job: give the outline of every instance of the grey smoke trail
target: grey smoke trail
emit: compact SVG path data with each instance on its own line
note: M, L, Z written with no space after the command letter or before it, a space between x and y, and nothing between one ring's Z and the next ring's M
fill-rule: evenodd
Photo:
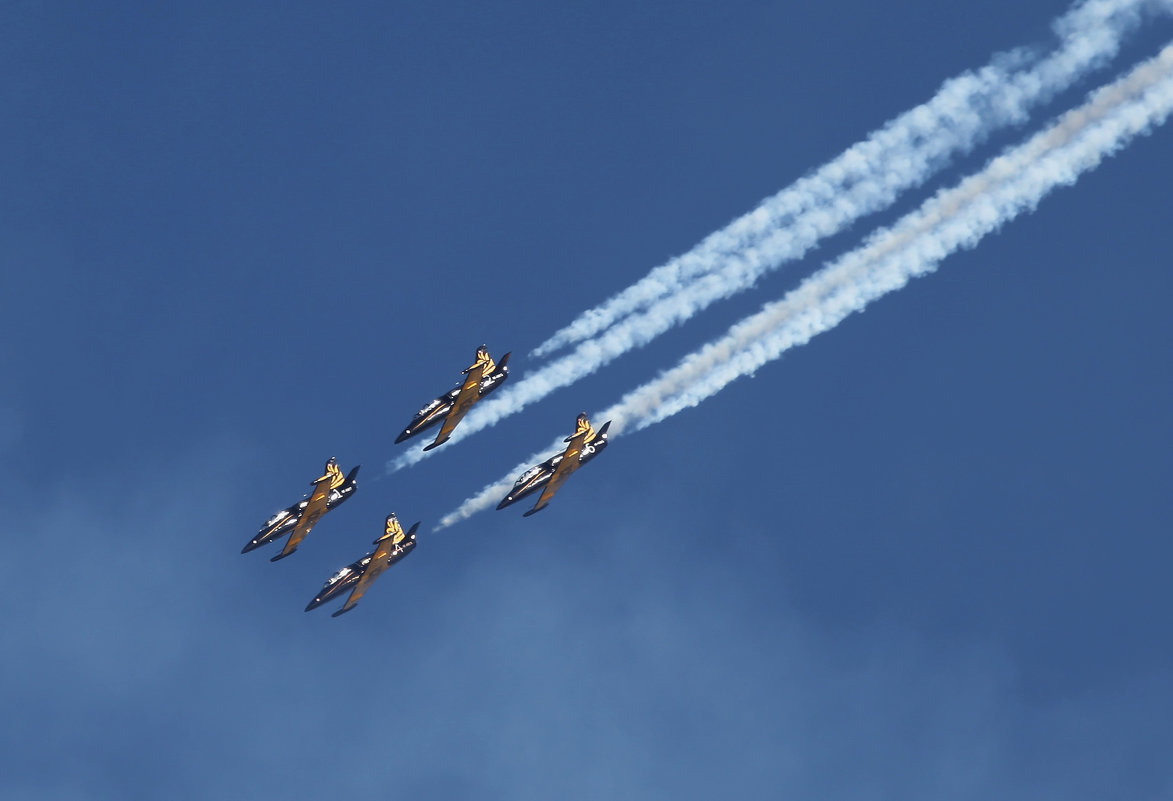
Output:
M1030 58L1023 52L1000 56L984 69L948 81L931 101L898 117L862 143L707 240L687 257L659 269L629 290L644 310L630 314L596 337L580 342L575 350L505 387L472 411L452 437L455 442L504 419L554 391L587 376L629 350L642 345L716 301L749 287L765 272L802 255L821 238L894 201L900 192L920 183L946 164L950 156L968 151L996 128L1026 120L1030 107L1049 98L1116 54L1123 36L1136 27L1144 11L1173 11L1173 0L1087 0L1054 24L1062 44L1053 54L1027 68L1015 69ZM420 462L428 454L414 449L388 463L388 473Z
M800 257L821 238L830 235L864 215L891 205L900 192L917 185L948 163L950 156L966 152L999 127L1024 122L1031 106L1046 101L1116 54L1122 38L1136 27L1144 11L1169 12L1170 4L1164 0L1095 0L1079 4L1052 25L1060 43L1056 51L1041 62L1025 48L996 56L987 67L946 82L932 100L898 117L819 169L770 198L751 211L711 235L687 253L652 270L646 277L582 315L531 352L539 357L594 336L630 314L677 293L696 280L718 271L731 273L736 280L716 279L696 309L748 287L766 270ZM774 234L759 263L728 264L762 236ZM670 325L688 317L689 313L675 312Z
M735 379L748 374L792 348L829 329L878 298L904 286L909 279L934 271L941 260L961 248L972 248L985 236L1036 205L1055 187L1069 185L1139 135L1147 134L1173 112L1173 48L1172 44L1121 79L1093 93L1086 104L1059 117L1053 125L990 162L985 169L951 189L942 191L891 227L873 234L865 244L812 275L785 297L732 327L725 336L683 359L676 367L624 397L620 402L597 416L599 420L613 419L612 435L626 428L638 431L705 400ZM490 506L510 488L508 478L477 493L440 521L440 529Z

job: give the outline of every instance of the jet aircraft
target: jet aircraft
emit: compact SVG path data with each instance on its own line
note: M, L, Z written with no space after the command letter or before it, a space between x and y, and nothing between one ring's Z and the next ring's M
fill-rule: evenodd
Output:
M508 361L511 353L506 353L499 362L494 363L483 344L478 350L476 362L465 370L466 379L446 393L436 398L422 408L395 441L398 444L443 421L440 432L432 443L425 447L425 451L435 448L447 441L458 424L475 403L499 387L508 377Z
M313 482L314 489L310 496L272 516L261 528L257 535L241 550L243 554L275 540L288 533L292 533L282 552L270 560L276 561L293 553L322 516L349 498L355 492L357 485L356 478L360 465L354 468L344 478L335 458L331 457L326 463L324 475Z
M305 607L307 612L331 600L338 598L348 589L353 588L349 597L343 606L331 615L336 617L352 609L382 572L402 559L415 548L418 521L405 533L394 512L386 518L384 535L374 541L378 548L357 561L341 569L327 580L319 594Z
M575 434L567 438L568 445L563 452L528 470L520 476L509 493L496 507L499 511L544 487L543 491L534 507L524 513L527 517L543 509L550 501L573 472L594 458L607 447L608 431L611 421L607 421L596 434L584 412L579 415Z

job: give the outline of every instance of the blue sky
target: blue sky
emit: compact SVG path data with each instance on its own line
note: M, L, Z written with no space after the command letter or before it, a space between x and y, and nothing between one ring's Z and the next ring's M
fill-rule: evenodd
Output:
M3 9L3 149L0 437L6 511L0 577L11 598L0 636L0 797L57 799L245 796L535 799L771 797L946 799L1169 799L1173 709L1169 522L1173 517L1168 228L1173 138L1160 128L981 244L704 403L645 431L619 437L538 516L488 511L434 535L428 529L465 498L571 427L578 411L602 409L832 259L1165 44L1173 24L1157 19L1130 38L1119 59L896 204L823 243L814 253L579 383L406 471L385 475L395 437L421 404L456 381L479 344L514 353L514 381L538 365L525 354L576 316L695 243L998 51L1050 40L1048 26L1067 3L825 3L497 4L287 4L281 9L13 3ZM328 456L363 466L358 493L280 564L239 551L272 512L296 500ZM420 546L342 619L301 611L331 572L365 552L388 512L423 522Z

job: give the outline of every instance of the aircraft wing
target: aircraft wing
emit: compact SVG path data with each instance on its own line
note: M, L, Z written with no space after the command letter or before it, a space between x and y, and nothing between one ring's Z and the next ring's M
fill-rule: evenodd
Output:
M331 482L325 476L322 480L318 481L308 503L282 552L269 561L276 561L293 553L318 521L327 510L327 503L330 492L329 486Z
M371 585L387 567L390 548L386 543L381 543L370 563L360 578L344 605L331 616L336 617L351 610L365 594ZM387 553L383 551L386 545Z
M587 433L585 432L576 436L571 440L563 454L562 459L555 470L534 507L522 516L529 516L543 509L552 499L562 485L581 464L580 456L586 441Z
M483 376L484 364L471 368L458 395L444 421L435 441L423 449L426 451L435 448L447 441L458 424L479 399L480 395L480 386Z

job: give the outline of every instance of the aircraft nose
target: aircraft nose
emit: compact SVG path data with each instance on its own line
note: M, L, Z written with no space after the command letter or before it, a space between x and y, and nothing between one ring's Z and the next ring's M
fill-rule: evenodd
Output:
M305 611L307 612L312 610L318 607L322 603L322 599L316 597L306 606Z
M404 430L404 432L399 435L395 441L395 444L398 444L406 440L410 435L410 430Z
M250 552L258 547L257 541L253 540L248 543L242 548L241 552L242 554Z

